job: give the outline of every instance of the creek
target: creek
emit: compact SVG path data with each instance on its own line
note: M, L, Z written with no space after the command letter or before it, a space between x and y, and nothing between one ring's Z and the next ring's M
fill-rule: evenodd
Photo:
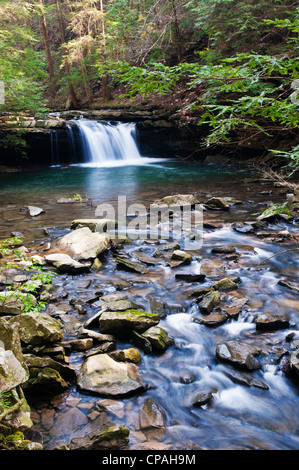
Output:
M293 247L291 242L280 243L251 234L234 231L232 223L253 220L269 203L284 202L286 190L274 187L272 181L262 180L250 165L237 164L215 165L176 159L159 159L139 154L132 126L121 129L121 142L130 147L127 157L123 157L118 143L102 136L103 130L96 123L82 122L80 127L89 156L84 162L61 166L56 154L52 168L0 174L0 238L7 238L13 230L24 233L24 246L35 249L69 231L72 219L95 218L96 207L103 202L117 207L118 196L126 196L128 203L138 202L148 207L153 201L171 194L194 194L203 202L213 196L235 199L228 211L204 211L204 222L213 221L216 226L203 229L203 246L192 251L193 262L189 265L172 268L167 265L148 266L148 272L143 275L116 270L113 252L107 252L103 258L103 268L98 272L72 276L58 274L54 281L59 294L54 306L66 313L63 317L67 327L74 322L84 322L99 310L90 304L84 314L76 312L69 299L91 297L100 289L103 295L123 294L150 312L163 307L164 314L159 323L175 341L163 354L146 354L141 351L142 359L139 365L139 373L149 390L142 394L106 402L106 419L125 424L130 430L130 446L147 445L175 449L256 449L283 450L299 448L298 382L284 375L279 366L278 349L290 350L289 334L298 339L298 323L299 301L297 293L278 284L280 278L298 279L299 261L295 251L288 251L278 256L270 257ZM46 450L93 430L104 417L96 405L102 397L82 394L74 383L66 393L45 400L41 396L31 405L34 428L42 432ZM198 305L188 293L196 285L174 278L177 273L199 273L204 260L223 260L225 276L237 276L239 280L238 293L248 299L239 315L214 328L195 322L194 318L198 315ZM233 339L263 345L263 367L249 373L267 385L267 390L235 383L228 375L232 367L215 359L217 343ZM151 399L164 411L165 428L140 429L139 410L147 397ZM266 332L256 331L255 318L260 312L289 314L290 328ZM141 251L150 255L166 241L137 240L124 245L123 249L132 259ZM229 260L222 255L210 253L213 246L226 244L237 248L238 260ZM200 408L193 405L196 394L213 390L213 400ZM298 225L282 221L269 226L267 230L298 232ZM75 194L90 198L88 203L58 204L58 199L71 197ZM45 213L32 218L22 209L28 205L43 207ZM84 359L84 352L71 353L70 362L78 371ZM105 140L105 147L100 158L95 157L95 151ZM127 340L118 340L118 349L132 346ZM72 338L71 328L66 328L66 338ZM117 140L120 129L112 125ZM216 281L220 276L211 275L209 281Z

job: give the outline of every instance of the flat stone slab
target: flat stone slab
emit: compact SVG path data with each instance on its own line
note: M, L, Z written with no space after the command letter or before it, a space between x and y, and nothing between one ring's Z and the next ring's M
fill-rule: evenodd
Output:
M100 354L89 357L83 364L78 375L77 382L78 387L83 391L106 396L126 396L126 395L143 391L145 388L137 372L138 368L135 364L131 363L118 362L114 360L107 354Z

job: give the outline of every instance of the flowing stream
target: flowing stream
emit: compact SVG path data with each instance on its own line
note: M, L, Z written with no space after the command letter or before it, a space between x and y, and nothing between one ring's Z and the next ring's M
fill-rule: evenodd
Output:
M127 196L128 203L137 202L147 206L157 199L175 193L196 194L202 202L213 196L229 197L238 200L228 211L204 211L204 221L215 221L215 228L203 228L203 247L192 252L193 260L190 265L173 268L167 265L147 266L149 272L143 275L116 270L113 252L107 252L103 260L103 269L99 272L75 276L57 275L54 282L57 296L54 307L61 311L66 330L66 338L72 338L72 325L77 322L84 322L99 310L90 303L83 314L75 310L69 300L93 298L97 293L125 295L148 311L163 310L160 324L175 341L163 354L146 354L142 352L139 374L149 388L144 394L105 402L105 419L125 424L130 430L130 448L147 445L151 448L180 449L258 449L283 450L299 448L298 382L285 375L279 367L281 348L285 349L285 357L292 351L289 335L298 338L298 322L299 302L298 293L277 284L280 278L298 279L299 265L297 252L287 250L293 247L292 242L278 243L270 239L235 231L231 223L251 220L271 202L284 202L286 191L274 188L272 182L260 181L251 166L234 165L218 166L175 160L152 159L139 153L133 124L106 124L81 120L76 123L79 128L86 151L86 162L42 170L0 174L0 237L7 238L13 230L23 232L26 247L43 250L43 244L68 232L72 220L79 218L94 218L97 205L107 201L117 207L118 196ZM92 431L104 418L96 403L106 398L82 394L74 383L66 393L44 400L42 396L31 406L34 428L42 432L46 450ZM189 294L193 287L207 285L177 281L176 273L199 273L205 260L220 260L225 264L222 276L238 276L239 282L238 293L248 300L238 316L213 329L193 320L198 314L198 305ZM243 385L232 380L229 374L233 366L217 361L215 353L217 343L237 339L263 347L263 368L249 373L267 385L267 389ZM165 428L141 429L139 419L140 410L146 398L151 398L164 413ZM284 311L290 318L290 328L268 332L256 332L255 319L260 312L277 313ZM152 256L164 241L138 240L124 245L123 251L135 261L142 252ZM234 245L239 256L237 261L210 253L214 245ZM74 193L89 197L92 202L62 205L56 202L63 197L72 197ZM198 393L213 390L212 402L196 408L193 404ZM268 230L298 232L296 223L280 222ZM22 208L29 204L42 207L45 213L31 219ZM86 353L78 352L70 355L70 362L78 371ZM117 342L118 349L132 346L128 340ZM261 264L267 258L282 251L286 252ZM52 144L57 153L57 143L53 135ZM210 281L220 278L211 276Z

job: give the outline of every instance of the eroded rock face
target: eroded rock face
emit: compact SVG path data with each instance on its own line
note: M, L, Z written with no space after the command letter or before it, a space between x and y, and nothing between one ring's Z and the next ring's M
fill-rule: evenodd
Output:
M117 362L106 354L98 354L87 359L82 366L77 378L78 387L83 391L105 396L124 396L146 390L137 372L137 366L132 363Z

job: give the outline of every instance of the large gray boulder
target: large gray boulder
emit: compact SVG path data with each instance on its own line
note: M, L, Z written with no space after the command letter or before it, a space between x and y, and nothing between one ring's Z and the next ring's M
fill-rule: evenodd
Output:
M109 238L107 234L97 232L93 232L87 227L83 227L69 233L58 240L57 245L60 249L68 254L74 259L79 261L86 260L86 261L95 259L98 256L105 251L106 251L109 245Z
M0 392L3 393L7 392L24 383L28 379L28 375L27 370L25 370L12 351L8 350L4 350L4 348L0 348Z
M124 396L145 390L145 388L137 372L138 368L135 364L131 363L118 362L114 360L106 354L97 354L99 355L90 356L83 364L77 378L77 384L80 389L88 393L92 393L105 396Z
M46 313L42 312L38 313L34 312L32 313L26 313L13 317L9 321L9 325L17 324L19 328L19 332L21 341L27 344L34 345L38 345L56 342L62 340L64 336L61 323Z

